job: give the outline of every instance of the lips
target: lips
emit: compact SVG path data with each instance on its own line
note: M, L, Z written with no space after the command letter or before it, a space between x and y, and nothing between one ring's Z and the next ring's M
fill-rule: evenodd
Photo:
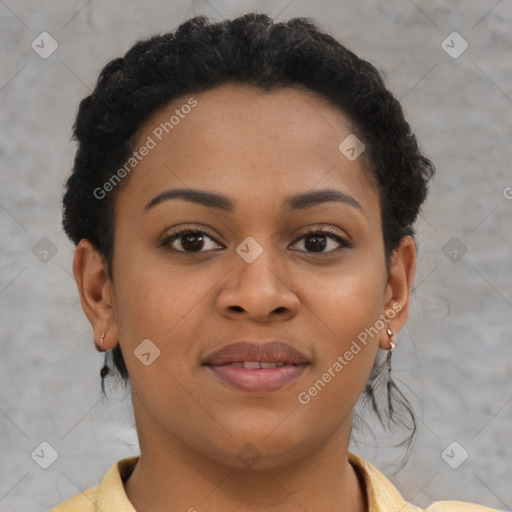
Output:
M227 345L205 357L203 365L216 366L234 364L242 364L245 368L258 369L255 365L249 363L260 363L260 368L269 367L264 363L276 363L276 366L282 366L281 363L288 365L300 365L309 363L308 358L301 352L286 343L279 341L271 341L264 343L256 344L243 341Z
M229 386L245 393L260 393L276 391L296 381L306 370L310 363L305 355L296 349L281 341L272 341L260 344L245 342L239 342L225 346L206 357L203 363L213 375Z

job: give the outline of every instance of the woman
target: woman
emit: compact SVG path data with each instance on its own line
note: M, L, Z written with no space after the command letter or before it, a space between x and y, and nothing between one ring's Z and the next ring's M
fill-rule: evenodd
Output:
M410 406L391 379L391 356L397 333L405 326L416 263L414 225L435 167L421 152L398 103L385 87L378 72L308 20L294 19L279 24L262 14L251 14L211 25L203 16L191 19L170 33L137 43L124 57L113 60L103 70L93 93L82 101L73 132L79 144L63 203L63 226L76 248L73 268L84 312L91 323L97 350L106 352L101 382L111 370L109 360L131 390L141 455L116 462L100 484L56 507L53 511L274 511L417 511L372 464L348 451L355 405L361 395L397 422L396 408L410 412L410 440L416 427ZM482 506L450 501L433 503L427 511L492 510ZM381 376L387 384L388 403L378 403L373 391ZM378 359L378 348L388 351L385 362Z

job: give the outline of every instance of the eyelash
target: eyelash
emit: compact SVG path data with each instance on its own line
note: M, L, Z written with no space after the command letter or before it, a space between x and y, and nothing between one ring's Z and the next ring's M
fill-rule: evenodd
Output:
M299 251L314 255L335 255L347 248L352 248L351 244L345 239L339 236L335 230L331 228L326 228L322 229L316 229L303 234L291 244L294 245L299 241L309 236L326 234L331 239L339 243L341 247L337 249L324 252ZM194 255L204 253L209 251L196 251L198 252L180 250L170 247L171 243L178 239L190 234L198 234L205 235L219 245L221 245L213 237L203 230L188 228L184 228L175 232L161 241L157 247L163 247L169 250L180 253Z

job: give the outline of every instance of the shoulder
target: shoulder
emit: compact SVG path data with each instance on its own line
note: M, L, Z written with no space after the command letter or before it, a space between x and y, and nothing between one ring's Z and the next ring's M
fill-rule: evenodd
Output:
M126 495L123 482L129 475L137 463L139 456L133 456L118 461L109 469L98 486L92 487L71 498L49 511L52 512L93 512L114 510L117 512L136 512Z
M427 512L501 512L496 509L491 508L481 505L470 503L458 501L439 501L434 503L424 510Z
M424 509L405 501L401 494L391 481L372 464L368 461L358 456L351 452L348 452L348 459L360 477L364 485L371 512L393 512L397 511L406 512L500 512L499 510L480 505L458 501L438 501L433 503L428 507Z
M94 512L98 509L96 508L98 491L99 486L95 486L71 498L49 511L52 512Z

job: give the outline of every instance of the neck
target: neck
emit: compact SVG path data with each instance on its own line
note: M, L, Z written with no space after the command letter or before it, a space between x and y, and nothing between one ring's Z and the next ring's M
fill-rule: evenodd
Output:
M368 508L363 485L347 458L350 432L338 430L322 445L284 464L274 464L268 459L265 466L258 469L258 462L254 467L241 469L206 456L175 437L139 427L139 440L141 448L141 456L131 475L124 484L127 496L138 512L162 512L172 510L222 512L239 508L248 512L265 510L271 512L291 512L299 509L332 512L336 511L353 512L366 512Z

